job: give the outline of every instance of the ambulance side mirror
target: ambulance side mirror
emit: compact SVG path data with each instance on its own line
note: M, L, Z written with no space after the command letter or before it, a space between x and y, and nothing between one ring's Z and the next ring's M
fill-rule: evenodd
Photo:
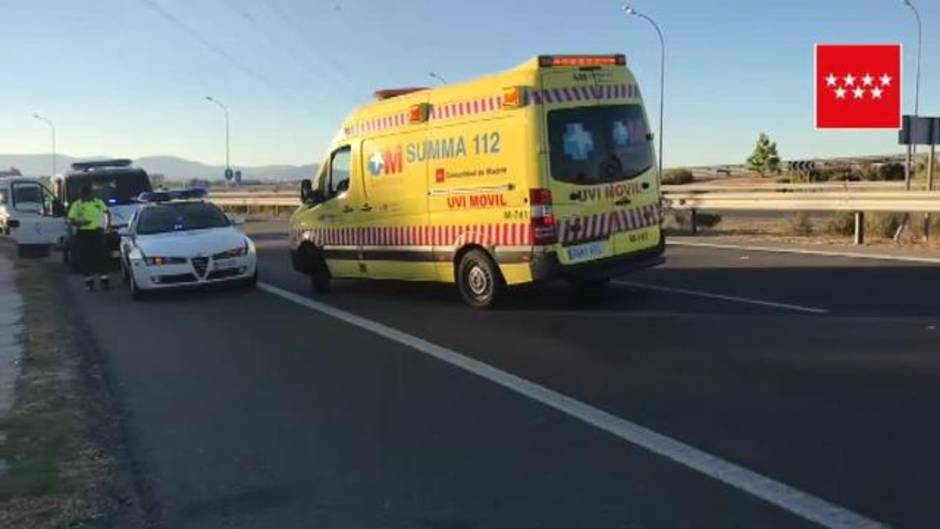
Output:
M314 201L315 195L313 188L312 181L309 179L305 179L301 181L300 192L301 203L308 205L312 205L316 202Z

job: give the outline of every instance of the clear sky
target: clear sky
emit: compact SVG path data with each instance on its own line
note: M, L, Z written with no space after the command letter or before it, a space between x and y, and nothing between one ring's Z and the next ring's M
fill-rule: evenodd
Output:
M619 1L503 0L394 0L0 0L3 27L0 66L0 153L48 152L48 129L30 116L36 111L54 120L59 130L59 151L72 155L138 156L168 154L220 165L224 159L222 111L202 99L209 93L229 106L232 116L232 156L234 166L317 162L344 115L377 88L431 84L430 70L452 82L507 69L539 53L623 51L640 81L654 126L657 118L659 48L653 29L642 20L622 14ZM896 132L817 132L813 130L813 44L817 42L905 42L905 111L912 110L915 37L914 15L897 0L634 0L634 7L657 20L667 36L666 166L743 162L761 130L777 140L784 159L898 152ZM921 115L940 115L940 0L915 0L927 25L921 94Z

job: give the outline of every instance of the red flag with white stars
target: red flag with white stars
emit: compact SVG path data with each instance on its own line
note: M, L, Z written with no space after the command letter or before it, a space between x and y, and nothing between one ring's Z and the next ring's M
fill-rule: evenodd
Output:
M817 44L816 49L816 128L821 129L899 129L901 125L901 68L902 52L900 44L875 45L847 45Z

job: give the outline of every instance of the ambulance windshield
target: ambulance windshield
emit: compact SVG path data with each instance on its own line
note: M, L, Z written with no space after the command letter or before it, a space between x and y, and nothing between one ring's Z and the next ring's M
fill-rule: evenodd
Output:
M643 110L639 105L620 105L616 106L583 107L555 110L548 113L548 123L551 154L551 174L555 180L576 184L588 185L626 180L642 175L653 166L654 159Z

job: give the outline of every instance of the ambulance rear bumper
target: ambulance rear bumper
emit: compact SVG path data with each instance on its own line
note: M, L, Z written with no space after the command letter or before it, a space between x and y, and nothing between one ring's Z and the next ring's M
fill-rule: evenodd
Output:
M561 265L556 253L548 253L534 259L531 265L533 280L540 281L561 278L582 281L602 280L612 278L664 264L665 238L663 237L659 245L652 248L618 256L575 265Z

